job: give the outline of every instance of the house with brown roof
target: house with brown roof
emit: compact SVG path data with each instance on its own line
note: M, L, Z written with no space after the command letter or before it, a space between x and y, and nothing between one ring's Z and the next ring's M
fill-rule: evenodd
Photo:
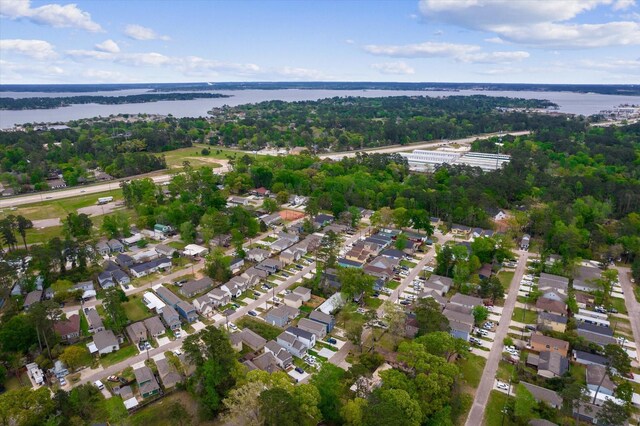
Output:
M563 332L566 330L567 322L567 318L563 316L547 312L541 312L538 316L537 320L538 328L542 330L551 330L559 332Z
M558 353L564 357L567 357L568 352L569 348L569 343L565 341L537 333L531 334L530 345L532 350L536 352L542 352L547 351L554 352Z
M147 330L143 322L141 321L131 324L126 327L126 331L127 335L132 343L136 344L147 341Z
M536 306L535 308L537 312L546 312L551 313L562 316L566 316L567 312L567 308L566 303L542 297L536 301Z
M63 342L70 343L75 343L79 339L80 333L80 318L78 314L75 314L68 317L70 318L63 320L59 320L54 323L54 330L61 338Z

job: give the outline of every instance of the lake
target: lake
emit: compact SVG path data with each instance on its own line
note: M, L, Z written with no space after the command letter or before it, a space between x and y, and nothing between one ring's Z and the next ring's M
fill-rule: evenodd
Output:
M490 91L472 90L450 91L409 91L387 90L325 90L303 89L286 89L282 90L219 90L211 92L230 95L230 98L186 100L182 101L164 101L145 103L113 105L83 104L53 109L6 111L0 111L0 128L5 129L23 123L64 122L78 119L121 114L136 114L141 113L166 115L171 114L177 117L192 117L207 116L207 110L225 105L234 106L271 100L294 101L316 100L325 98L353 96L370 97L405 96L427 96L474 95L501 96L531 99L546 99L559 105L559 112L589 115L624 104L640 104L640 96L607 95L591 93L522 91ZM127 90L81 93L2 92L0 96L19 98L40 96L45 97L53 97L87 95L102 96L121 96L147 93L147 89L129 89Z

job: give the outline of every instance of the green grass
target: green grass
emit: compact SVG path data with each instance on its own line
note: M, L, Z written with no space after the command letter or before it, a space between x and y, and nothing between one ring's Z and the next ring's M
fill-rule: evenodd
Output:
M102 400L100 403L104 409L108 416L108 420L113 424L118 424L129 415L124 405L122 398L115 396L114 397L107 399Z
M313 308L309 306L304 305L299 308L300 311L308 314L312 312L313 310Z
M164 155L166 163L169 168L178 166L182 166L184 161L189 161L192 166L199 166L220 167L219 163L215 163L214 159L226 159L230 156L234 157L239 154L245 154L238 151L230 150L202 144L195 144L193 147L177 149L172 151L164 152L158 155ZM210 152L210 154L205 156L201 154L202 148L207 148Z
M19 375L19 378L14 374L10 372L7 372L7 377L5 383L4 383L6 390L14 390L18 389L22 387L26 387L31 388L31 383L28 376L28 373L25 371Z
M138 354L138 351L135 345L130 345L122 347L117 351L108 354L101 358L101 363L103 367L107 367L118 363Z
M500 271L497 276L502 284L503 287L506 294L508 292L512 281L515 274L515 271Z
M400 282L392 280L386 284L386 287L392 290L394 290L398 288L400 284Z
M180 250L184 249L185 246L186 248L186 244L180 241L172 241L166 244L168 245L168 246L178 250Z
M149 425L160 426L172 426L178 424L190 425L191 424L202 424L211 425L213 422L197 422L193 420L197 417L198 403L194 398L185 391L171 393L164 398L147 406L131 415L127 420L126 424L133 426L145 426ZM172 411L176 404L183 406L189 414L185 417L175 418L175 415L172 416Z
M519 307L515 307L513 313L512 320L523 323L528 324L536 324L537 320L537 313L530 309L525 311L525 309ZM524 321L523 318L523 313L524 315Z
M569 368L569 372L571 376L575 379L575 381L579 383L583 383L586 387L586 366L581 365L576 363L571 363Z
M502 425L507 426L513 424L505 414L504 419L504 423L502 422L503 416L502 411L508 398L506 394L495 390L492 390L489 397L485 412L485 420L484 424L487 426L500 426Z
M411 262L407 260L402 260L401 262L400 260L400 265L403 266L410 268L414 268L417 264L418 263Z
M496 374L496 378L504 382L508 382L513 376L514 370L514 365L502 360L499 362L498 369Z
M375 309L379 308L382 304L383 300L380 299L375 297L366 297L365 301L365 305L370 308Z
M84 336L89 336L89 327L88 322L85 315L84 316L84 312L83 311L80 315L80 324L81 334Z
M280 328L269 324L263 321L247 317L243 317L235 323L236 325L242 328L247 328L253 331L264 338L268 340L275 340L279 334L281 334L283 330Z
M611 306L608 306L614 308L621 314L627 314L627 310L624 299L616 298L611 296L609 304Z
M469 353L466 358L458 360L457 364L464 378L464 381L470 386L474 388L478 387L481 379L484 367L486 363L485 358Z
M634 294L635 294L636 301L640 303L640 285L634 284L633 286L634 290Z
M144 304L141 298L136 295L131 295L129 301L121 304L124 309L128 319L132 322L136 322L153 316L153 314Z

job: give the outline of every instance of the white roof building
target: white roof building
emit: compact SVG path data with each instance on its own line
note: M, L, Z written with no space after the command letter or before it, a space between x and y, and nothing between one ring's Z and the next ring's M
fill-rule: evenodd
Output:
M205 247L194 244L189 244L184 248L183 252L185 255L192 256L202 256L207 254L209 250Z
M158 314L162 313L162 309L167 305L157 296L153 292L146 291L143 296L143 300L148 309L155 310Z

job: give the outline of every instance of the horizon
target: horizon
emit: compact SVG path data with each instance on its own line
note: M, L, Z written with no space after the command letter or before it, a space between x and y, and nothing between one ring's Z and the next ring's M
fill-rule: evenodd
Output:
M209 81L214 82L475 82L521 84L640 84L640 8L635 0L612 0L529 2L512 2L501 0L479 0L467 3L434 0L380 1L364 3L356 0L295 2L278 0L262 1L158 2L151 16L145 1L122 2L114 9L111 2L38 0L1 0L0 5L0 23L3 29L0 45L0 84L107 84Z

